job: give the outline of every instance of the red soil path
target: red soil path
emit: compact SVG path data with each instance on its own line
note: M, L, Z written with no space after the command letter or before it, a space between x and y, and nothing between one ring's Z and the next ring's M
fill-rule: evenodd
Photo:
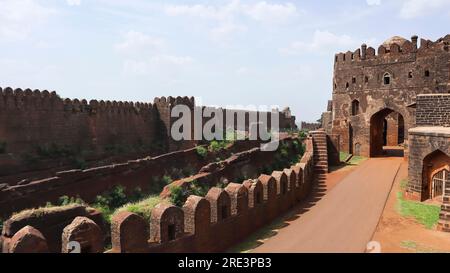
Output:
M269 252L284 253L315 252L332 252L336 253L343 252L365 252L367 244L371 239L374 233L402 161L402 158L375 158L367 160L344 177L335 176L333 183L327 182L326 194L317 199L313 205L296 219L289 223L287 227L280 229L276 235L270 238L261 245L253 250L254 253L265 253Z
M399 214L397 206L398 206L397 193L401 191L401 180L407 178L408 174L408 163L403 161L400 170L392 190L376 231L374 235L373 240L380 243L382 253L419 253L450 252L450 234L432 229L428 229L411 217L405 217Z

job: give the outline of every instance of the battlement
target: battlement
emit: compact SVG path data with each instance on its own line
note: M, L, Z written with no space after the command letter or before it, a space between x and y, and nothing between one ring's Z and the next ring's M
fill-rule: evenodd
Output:
M420 47L418 47L418 36L413 36L410 41L397 36L390 39L378 47L377 50L364 44L359 48L352 52L352 51L343 52L335 54L335 66L359 64L359 63L364 61L379 60L380 58L393 57L395 58L412 56L412 54L423 55L431 54L439 52L449 52L450 35L448 35L435 41L421 39L420 43Z
M15 109L32 109L32 108L48 110L61 110L69 112L87 112L93 114L98 112L121 113L133 113L138 114L143 112L141 111L151 111L154 106L150 103L139 102L107 101L99 100L101 101L94 100L88 101L84 99L63 99L54 91L50 92L46 90L41 91L28 89L23 90L19 88L13 90L10 86L3 89L0 86L0 109L10 110Z
M163 97L158 97L154 99L154 104L162 106L167 106L165 107L180 105L185 105L190 107L191 108L195 107L195 98L193 97L189 97L185 96L183 97L179 96L177 97L173 97L171 96L167 97L161 96Z
M300 201L304 199L314 180L314 155L312 139L307 138L306 152L299 163L287 169L276 171L269 175L261 175L256 179L245 181L241 184L229 183L225 189L214 187L209 190L205 197L190 195L181 208L164 201L153 208L149 220L137 214L124 211L113 216L111 223L111 236L112 248L109 252L117 253L156 252L162 253L173 252L183 253L188 252L222 252L234 245L259 228L268 223ZM71 222L49 232L48 226L43 226L34 218L29 221L24 219L10 219L5 224L2 240L3 252L15 253L20 252L53 252L55 246L62 246L56 251L68 252L68 244L72 241L80 242L81 252L102 252L105 233L105 229L92 212L88 213L84 208L72 207L65 212L58 212L58 218ZM49 223L48 218L53 216L44 214L42 222ZM62 238L59 244L56 238ZM49 248L51 244L53 251Z

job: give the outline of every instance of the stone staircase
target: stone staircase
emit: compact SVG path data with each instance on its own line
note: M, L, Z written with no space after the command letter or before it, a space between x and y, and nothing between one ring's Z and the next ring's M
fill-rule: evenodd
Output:
M444 232L450 232L450 188L445 189L445 195L443 198L443 203L441 207L440 218L437 229Z
M327 141L327 136L324 130L314 131L310 132L312 136L313 140L314 160L314 173L317 180L318 184L324 183L328 172L328 164Z

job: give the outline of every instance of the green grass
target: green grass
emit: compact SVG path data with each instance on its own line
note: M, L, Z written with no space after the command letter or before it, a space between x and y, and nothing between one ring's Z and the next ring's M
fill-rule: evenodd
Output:
M402 248L410 250L416 253L447 253L449 252L437 250L432 248L413 241L406 240L401 242L400 245Z
M368 159L366 157L358 156L353 156L351 160L348 163L348 164L353 165L358 165L360 164L366 160Z
M349 155L348 153L344 152L340 152L340 161L343 162L346 160Z
M147 222L149 222L151 217L151 213L154 207L158 204L162 202L162 199L157 195L153 195L141 201L133 203L129 203L116 210L113 214L114 215L120 212L125 211L138 214L139 215L144 218Z
M415 218L418 222L422 224L428 229L432 229L437 223L439 219L440 207L435 205L423 204L423 203L407 200L403 198L402 192L397 192L397 201L398 206L397 208L399 212L402 216Z
M349 162L347 162L347 164L352 165L358 165L360 164L368 158L361 156L353 156ZM340 152L340 161L343 162L348 158L349 154L350 153L344 152Z

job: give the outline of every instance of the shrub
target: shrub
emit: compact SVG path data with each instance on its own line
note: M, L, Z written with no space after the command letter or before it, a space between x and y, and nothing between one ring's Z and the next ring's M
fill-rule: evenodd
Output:
M127 196L126 196L124 187L119 185L99 196L97 196L95 203L101 205L103 205L109 207L116 208L122 206L128 202Z
M60 146L54 143L49 144L36 146L35 150L37 155L42 158L53 158L68 157L73 156L78 153L72 148L66 145L62 146Z
M188 177L193 175L194 173L195 175L195 172L193 168L189 165L185 167L184 167L181 172L183 173L181 174L185 177Z
M197 146L196 149L197 154L201 157L203 158L207 158L206 157L208 153L208 151L205 147L201 146Z
M303 130L299 132L299 136L301 139L305 139L307 137L308 133L306 130Z
M217 152L223 149L225 149L230 142L228 141L217 141L215 140L211 142L208 148L210 152Z
M7 143L4 141L0 141L0 154L6 153L6 151Z
M125 188L122 186L117 186L112 189L108 191L101 195L97 196L92 206L102 212L104 218L109 224L111 216L115 209L124 205L129 202L125 193Z
M145 196L141 188L139 187L138 187L134 189L130 195L129 200L129 202L135 202L143 199Z
M80 204L82 205L86 203L78 196L77 197L61 196L58 200L57 206L65 206L73 204Z
M170 176L166 175L162 177L155 177L151 178L150 184L149 187L149 193L154 194L160 193L163 188L168 185L172 182L172 178Z
M80 157L77 156L72 159L72 161L75 167L79 169L86 169L88 165L87 164L86 160L84 158Z
M171 177L167 175L165 175L162 177L162 181L164 185L169 185L173 181Z
M205 197L209 189L208 190L208 186L200 183L196 180L195 180L193 181L192 181L190 186L191 192L192 195L196 195L198 196Z
M220 150L221 148L221 146L218 141L212 141L209 146L209 150L213 152L216 152Z
M185 202L187 197L183 190L180 186L174 186L170 187L170 189L171 194L170 197L170 202L179 207L183 206L184 202Z

